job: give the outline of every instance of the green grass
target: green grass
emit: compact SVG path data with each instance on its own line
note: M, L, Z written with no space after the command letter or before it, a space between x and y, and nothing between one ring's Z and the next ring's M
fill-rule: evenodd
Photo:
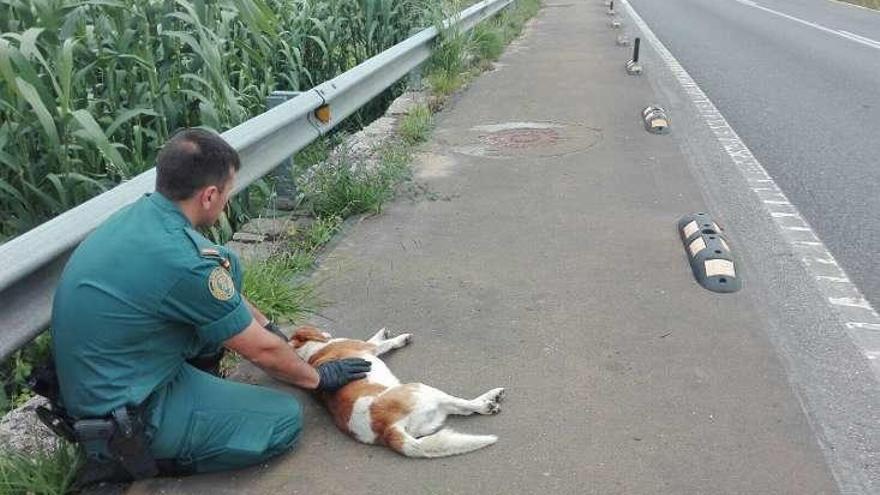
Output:
M263 261L246 264L244 270L243 292L246 298L269 318L276 321L298 321L319 309L322 304L313 286L303 282L298 283L293 279L303 268L299 262L292 263L292 258L285 256L276 256Z
M410 144L416 144L425 141L429 136L433 126L433 116L430 109L426 105L420 104L410 109L409 113L402 118L398 127L398 131L403 139Z
M340 228L343 221L341 217L335 216L334 217L318 218L314 222L293 245L293 251L296 253L307 253L312 256L318 252L324 245L328 243Z
M540 0L518 0L515 4L492 19L485 21L467 33L462 33L453 28L440 30L440 40L428 62L426 79L434 95L447 96L456 91L480 72L490 67L492 62L498 59L504 51L504 47L521 33L527 21L537 13L540 8ZM435 21L443 16L434 13Z
M44 332L26 346L16 352L9 358L0 364L0 415L13 408L21 405L34 395L26 386L28 378L34 366L44 362L51 358L51 338L49 332Z
M500 57L504 50L506 43L504 35L497 22L490 21L485 23L478 25L473 29L473 33L471 37L471 43L474 54L479 60L488 61L495 61Z
M398 163L391 158L392 151L382 150L380 162L376 168L351 163L350 159L344 158L334 162L327 162L318 167L307 182L302 182L301 187L304 193L304 203L316 218L346 218L350 216L365 213L380 213L383 205L393 196L393 187L406 171L406 167L400 167Z
M447 96L453 93L463 85L466 79L461 73L449 73L441 71L428 73L427 80L433 93L440 96Z
M343 141L344 136L340 133L335 133L328 136L322 136L315 140L294 155L294 166L292 172L295 177L310 167L319 163L327 160L330 156L332 150Z
M74 480L82 458L77 447L66 443L54 453L42 453L32 456L28 456L17 453L0 453L0 493L7 495L63 495L69 493L70 487Z
M880 9L880 0L841 0L843 1L857 5L875 9Z

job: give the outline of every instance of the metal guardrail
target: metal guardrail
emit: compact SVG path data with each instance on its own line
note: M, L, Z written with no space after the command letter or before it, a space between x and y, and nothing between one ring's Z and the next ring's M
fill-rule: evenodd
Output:
M234 192L238 192L273 169L280 163L329 130L429 58L433 44L439 33L435 26L420 32L350 70L278 106L223 133L223 137L239 152L242 162ZM49 327L54 289L67 259L78 244L94 229L114 213L154 189L155 169L151 169L0 246L0 362ZM511 4L514 0L484 0L445 20L442 27L466 31ZM325 123L315 118L315 110L329 104L331 119Z

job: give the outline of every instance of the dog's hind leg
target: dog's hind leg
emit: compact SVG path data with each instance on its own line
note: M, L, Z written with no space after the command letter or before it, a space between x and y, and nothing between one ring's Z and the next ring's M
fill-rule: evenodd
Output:
M412 341L412 334L402 334L392 338L378 342L371 342L377 345L373 351L374 355L379 356L391 350L403 347Z
M390 426L381 436L382 442L392 449L408 457L434 458L467 453L493 444L497 441L497 437L493 435L473 435L458 433L450 429L443 429L432 434L417 439L398 426Z
M500 403L504 395L504 388L496 388L485 393L474 399L469 400L449 395L439 390L435 389L440 407L450 414L463 415L469 415L475 413L487 415L500 413Z

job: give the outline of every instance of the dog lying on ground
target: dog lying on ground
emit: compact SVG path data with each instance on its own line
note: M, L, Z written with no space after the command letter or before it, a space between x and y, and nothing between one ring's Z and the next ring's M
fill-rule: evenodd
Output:
M498 441L495 435L473 435L458 433L441 426L449 414L468 415L475 413L487 415L500 413L500 403L504 395L504 388L493 389L471 400L451 396L435 388L419 383L402 384L379 357L390 350L400 348L410 343L413 337L407 333L392 338L385 329L380 330L367 341L335 338L309 325L296 330L289 341L299 356L314 367L327 361L344 358L356 357L371 361L372 367L366 378L352 382L335 392L322 394L322 399L333 417L337 427L359 441L369 444L382 444L405 456L429 458L467 453L490 445Z

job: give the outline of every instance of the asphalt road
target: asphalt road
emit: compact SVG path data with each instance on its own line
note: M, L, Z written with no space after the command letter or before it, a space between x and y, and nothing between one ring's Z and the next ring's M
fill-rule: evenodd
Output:
M880 46L880 13L825 0L663 0L629 0L632 5L723 114L788 197L795 204L850 277L876 309L880 304L880 226Z

